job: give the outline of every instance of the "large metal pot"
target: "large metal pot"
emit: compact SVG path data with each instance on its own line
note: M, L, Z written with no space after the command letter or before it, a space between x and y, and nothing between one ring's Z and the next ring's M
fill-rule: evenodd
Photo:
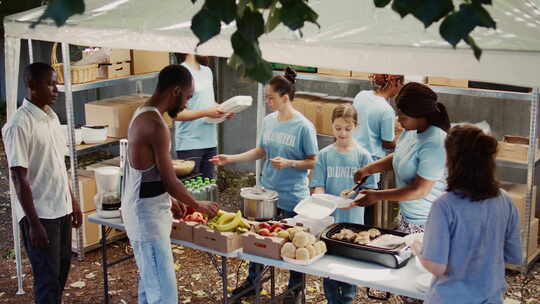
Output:
M248 187L246 188L242 188L240 194L243 199L241 206L243 212L243 216L251 220L269 220L275 218L277 214L278 193L276 191L265 189L261 187Z

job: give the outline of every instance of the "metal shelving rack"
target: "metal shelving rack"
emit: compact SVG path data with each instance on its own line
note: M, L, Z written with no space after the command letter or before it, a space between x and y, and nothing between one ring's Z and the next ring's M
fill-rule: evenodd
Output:
M136 93L140 95L143 91L143 86L142 81L146 79L151 79L157 77L158 73L150 73L112 79L99 80L91 82L79 84L71 84L71 69L70 64L63 64L64 74L64 85L58 85L58 91L65 93L65 101L67 122L69 133L68 139L71 174L72 190L74 195L79 198L80 197L78 179L76 172L78 165L77 156L79 152L86 151L112 144L120 140L117 140L108 138L107 141L101 144L89 145L75 145L75 135L74 130L75 128L73 102L73 92L102 88L114 86L136 81ZM79 260L84 259L83 240L83 231L79 227L76 234L77 249ZM69 50L69 43L61 43L62 57L62 62L66 63L70 63ZM28 47L31 49L31 42Z
M428 86L435 92L441 94L459 95L477 97L482 97L507 100L525 101L530 103L530 114L529 137L528 160L524 162L502 159L496 159L497 166L527 170L527 187L525 213L525 218L531 219L531 203L533 200L535 180L535 170L540 164L540 158L537 154L538 135L538 115L540 100L540 89L535 88L532 93L522 93L479 89L467 88L457 88L438 86ZM344 84L364 84L368 81L363 79L317 74L315 73L298 73L296 79L312 81L317 81ZM540 247L532 256L528 257L529 241L529 237L531 230L531 221L528 219L526 228L522 237L525 264L522 266L511 267L520 270L525 271L540 258ZM259 83L258 90L258 114L265 114L263 95L263 87ZM283 75L284 72L274 71L274 75ZM257 162L257 172L260 172L260 164ZM326 135L318 134L318 137L326 137Z

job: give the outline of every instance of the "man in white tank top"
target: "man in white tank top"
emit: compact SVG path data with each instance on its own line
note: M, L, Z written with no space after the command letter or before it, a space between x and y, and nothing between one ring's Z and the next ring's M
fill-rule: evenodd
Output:
M122 216L130 242L133 248L136 261L140 273L138 299L140 304L153 303L178 303L176 279L170 241L172 219L171 210L176 219L182 216L185 204L211 217L215 216L218 210L217 204L212 202L195 201L176 177L170 156L171 136L168 127L161 116L166 112L173 118L185 108L193 93L192 76L186 68L179 65L166 66L159 74L157 87L154 93L144 105L135 112L130 125L128 135L128 153L125 168L125 185L122 197Z

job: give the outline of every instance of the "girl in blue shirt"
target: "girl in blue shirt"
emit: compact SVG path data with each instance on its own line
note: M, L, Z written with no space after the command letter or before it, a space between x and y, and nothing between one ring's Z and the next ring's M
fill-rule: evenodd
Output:
M451 129L445 143L447 154L448 178L448 192L434 202L426 226L423 243L415 242L412 247L414 253L419 256L420 261L425 268L435 276L430 288L426 295L425 303L431 304L436 303L503 303L506 288L505 275L505 263L518 265L522 264L522 250L520 238L519 217L517 209L505 192L500 189L495 177L495 157L497 150L497 140L473 126L458 126Z
M408 233L415 232L422 232L432 204L445 191L445 166L446 156L444 145L446 133L450 126L450 121L445 108L441 103L437 102L437 95L428 87L419 83L412 82L405 85L400 91L396 99L398 111L398 121L405 131L401 135L397 143L394 153L359 169L355 175L355 182L362 181L364 177L380 172L393 170L395 175L397 188L384 190L362 190L365 197L354 203L361 206L369 206L381 200L396 201L400 203L400 224L398 230Z
M343 190L350 189L354 187L353 175L357 168L362 167L372 162L372 158L369 152L358 144L353 137L353 130L356 128L358 119L356 110L349 104L336 106L332 114L332 123L333 133L336 139L335 143L321 150L317 157L312 180L309 186L314 188L314 193L326 193L339 196ZM323 282L326 297L329 304L351 304L356 294L356 286L354 285L325 278ZM350 209L337 209L333 215L337 223L342 222L364 224L364 207L354 207ZM373 189L377 189L377 181L375 175L371 175L367 180L364 187Z
M277 76L271 79L265 90L266 103L274 112L264 117L261 137L257 147L241 154L231 155L217 155L211 161L218 166L236 162L251 161L264 158L261 180L261 186L275 191L279 194L278 209L281 218L290 218L296 215L293 210L297 203L309 196L308 179L308 170L313 168L318 148L315 129L312 123L292 107L291 102L294 98L294 85L296 74L292 69L288 68L284 76ZM253 287L253 283L262 266L251 262L247 280L232 293L236 294ZM302 281L302 274L292 271L290 272L289 289ZM285 299L285 303L294 303L298 294ZM254 294L254 290L245 295Z
M200 173L205 177L214 178L214 165L209 161L217 152L217 128L216 124L207 123L204 118L222 118L225 114L219 109L214 97L213 78L212 70L208 66L208 57L190 54L177 54L178 61L189 70L192 75L194 84L194 92L188 103L187 107L174 118L175 122L175 147L178 159L187 159L194 160L196 164L194 169L194 173ZM232 119L232 114L227 117Z

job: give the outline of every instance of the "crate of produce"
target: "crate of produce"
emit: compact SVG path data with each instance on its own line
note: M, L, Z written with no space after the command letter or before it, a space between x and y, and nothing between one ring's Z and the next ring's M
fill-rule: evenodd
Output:
M305 231L305 228L298 226L293 227L293 226L278 222L271 221L269 222L255 223L249 232L242 234L243 242L243 251L246 253L277 259L281 259L281 248L283 244L291 240L291 236L300 231Z
M194 236L194 227L200 224L196 222L187 222L183 220L173 220L171 232L171 239L185 241L189 242L193 242Z
M242 239L241 234L247 232L251 229L251 225L249 221L242 217L242 213L238 211L235 213L225 212L220 210L217 215L205 224L198 225L194 227L194 232L193 236L195 244L210 249L224 253L228 253L242 248Z

